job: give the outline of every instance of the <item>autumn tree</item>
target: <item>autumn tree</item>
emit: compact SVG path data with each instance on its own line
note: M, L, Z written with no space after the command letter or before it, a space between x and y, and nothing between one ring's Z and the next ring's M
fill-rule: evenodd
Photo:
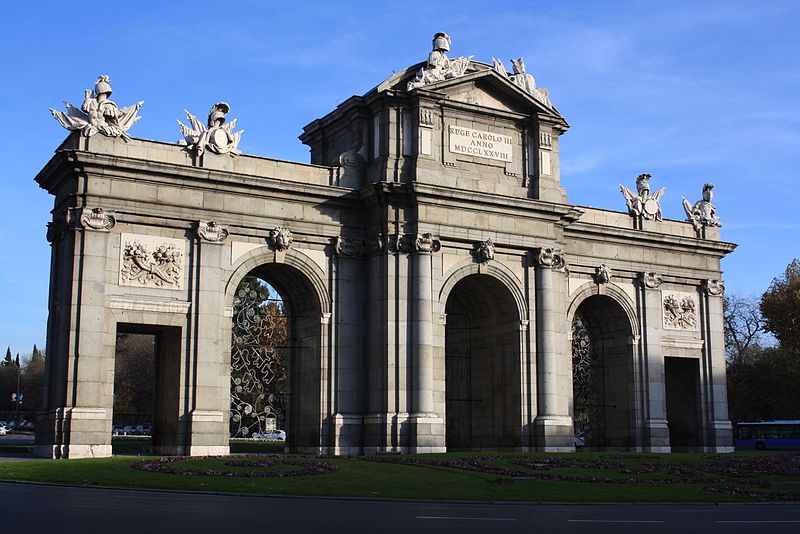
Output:
M779 342L782 349L788 350L797 356L800 356L800 261L794 259L787 267L782 275L774 278L768 289L762 296L760 306L765 322L765 329L775 335Z

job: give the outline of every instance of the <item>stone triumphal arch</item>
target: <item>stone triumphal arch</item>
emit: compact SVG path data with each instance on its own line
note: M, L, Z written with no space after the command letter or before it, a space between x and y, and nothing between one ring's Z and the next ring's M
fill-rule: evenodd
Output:
M440 32L426 61L397 73L363 96L354 96L304 128L300 140L311 148L310 165L241 154L240 137L225 102L214 104L205 122L189 114L178 145L129 136L142 103L122 108L111 100L111 80L101 75L81 106L52 114L70 133L35 179L55 200L47 235L52 247L45 402L37 422L36 451L46 457L110 456L114 397L115 342L121 332L154 335L153 447L158 454L228 454L231 431L247 437L269 417L286 429L288 450L351 455L383 451L426 452L465 449L571 451L577 433L589 448L666 452L681 449L729 452L732 443L725 388L720 259L735 247L721 240L709 183L697 203L684 203L687 221L662 219L663 188L651 193L649 173L636 178L634 190L620 185L626 210L613 211L570 204L560 182L559 139L569 126L519 58L509 72L502 63L449 57L450 37ZM250 330L273 311L282 321L280 349L260 347L262 331ZM245 305L267 286L281 299L278 304ZM232 392L257 399L231 407ZM274 378L282 384L278 395L263 389Z

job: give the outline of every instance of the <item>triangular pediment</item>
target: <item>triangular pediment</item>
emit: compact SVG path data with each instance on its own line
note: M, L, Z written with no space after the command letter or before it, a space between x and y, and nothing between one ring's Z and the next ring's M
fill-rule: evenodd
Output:
M422 93L437 93L452 101L500 111L528 115L532 114L549 116L566 126L566 122L544 93L534 90L534 94L520 87L507 75L501 74L491 66L484 63L472 61L466 73L460 76L428 84L413 90ZM378 93L387 90L408 91L408 84L426 64L421 63L395 74L376 88Z

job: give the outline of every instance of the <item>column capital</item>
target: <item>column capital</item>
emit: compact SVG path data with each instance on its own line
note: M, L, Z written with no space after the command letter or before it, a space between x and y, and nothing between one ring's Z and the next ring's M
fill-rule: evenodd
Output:
M397 245L398 252L411 254L418 253L429 254L440 250L441 244L438 238L429 233L409 233L398 236Z
M663 278L659 273L653 272L643 272L639 274L640 280L644 287L648 288L653 289L660 287L663 282Z
M703 288L705 292L709 295L716 296L722 296L725 289L723 281L718 279L709 279L703 281Z
M549 247L543 247L541 248L534 249L534 258L536 266L543 268L550 268L556 271L566 271L566 261L564 252L561 248Z

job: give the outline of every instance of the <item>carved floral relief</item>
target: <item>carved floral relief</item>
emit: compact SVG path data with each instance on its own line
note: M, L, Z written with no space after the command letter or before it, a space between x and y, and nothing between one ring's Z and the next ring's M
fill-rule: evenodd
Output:
M160 237L128 234L122 234L121 242L120 285L163 288L168 289L183 289L184 255L185 245L184 240Z
M664 328L675 330L696 330L698 325L698 313L697 298L695 294L689 293L666 291L662 291L663 319Z

